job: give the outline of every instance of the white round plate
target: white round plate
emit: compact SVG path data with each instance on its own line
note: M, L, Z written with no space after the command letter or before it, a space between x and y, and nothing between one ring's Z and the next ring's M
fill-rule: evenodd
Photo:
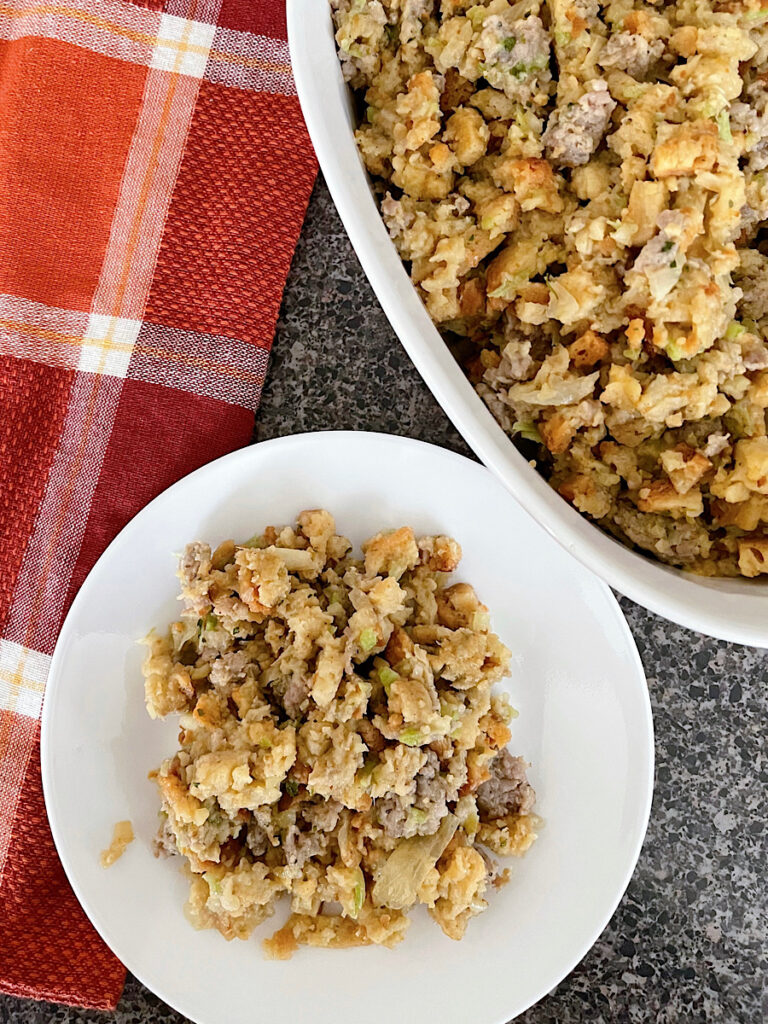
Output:
M53 658L42 720L42 768L46 804L57 848L75 892L97 930L127 967L167 1003L199 1024L268 1021L272 1024L392 1023L497 1024L510 1020L550 991L578 962L605 927L630 879L644 837L652 797L653 731L645 678L630 632L609 589L560 548L518 505L487 470L450 452L408 439L369 433L330 432L281 438L238 451L196 471L157 498L124 529L95 566L72 605ZM227 943L217 932L195 932L182 915L187 888L177 860L152 857L159 799L146 773L176 749L177 721L152 722L144 711L140 637L177 615L175 555L192 539L244 539L269 524L288 523L305 507L327 507L355 545L379 529L409 524L419 533L446 533L460 540L465 554L456 578L470 580L491 610L493 626L513 652L512 677L504 683L521 715L513 724L512 752L526 756L545 827L527 857L511 863L511 882L490 897L490 909L472 921L462 942L449 941L421 907L403 943L394 950L373 947L339 951L301 949L289 963L264 960L258 939L282 922L276 916L247 941ZM99 852L109 843L115 821L131 819L137 839L110 870L99 867Z

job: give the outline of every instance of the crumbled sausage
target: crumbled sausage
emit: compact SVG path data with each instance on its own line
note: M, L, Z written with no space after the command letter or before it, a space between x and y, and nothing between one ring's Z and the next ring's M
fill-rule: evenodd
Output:
M604 135L616 104L611 97L606 83L599 79L592 82L576 102L564 108L558 107L551 116L543 138L549 158L556 164L569 167L576 167L587 163Z

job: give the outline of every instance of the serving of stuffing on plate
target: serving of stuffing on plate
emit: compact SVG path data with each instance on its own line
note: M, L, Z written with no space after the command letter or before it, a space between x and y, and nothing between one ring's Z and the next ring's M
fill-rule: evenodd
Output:
M342 67L360 102L359 148L379 194L382 216L429 312L498 421L567 501L621 540L674 565L700 574L755 577L768 571L768 345L768 236L768 10L760 0L683 0L673 3L582 0L331 0Z
M180 714L179 749L153 774L163 802L158 851L183 857L191 885L186 915L197 927L218 929L226 938L245 938L272 913L282 894L290 896L290 918L264 945L268 956L287 959L302 944L325 947L377 944L393 946L405 936L411 908L422 903L448 936L460 940L471 917L485 910L491 889L507 881L489 854L520 855L535 841L538 821L524 761L506 751L513 711L504 695L492 693L492 686L507 674L510 652L490 629L490 615L469 584L447 582L462 556L458 543L445 536L416 537L408 526L370 538L357 558L327 511L302 511L295 527L270 528L246 543L189 544L180 562L182 613L163 633L150 632L144 670L147 709L153 718Z

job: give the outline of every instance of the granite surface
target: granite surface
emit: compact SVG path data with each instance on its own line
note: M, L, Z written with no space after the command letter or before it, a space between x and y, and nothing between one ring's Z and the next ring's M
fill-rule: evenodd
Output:
M630 888L605 932L574 972L547 998L518 1019L523 1024L590 1022L657 1022L661 1024L753 1024L768 1020L768 773L764 751L768 696L768 654L718 642L671 625L627 601L622 602L647 672L656 728L656 792L647 838ZM322 182L316 188L285 296L271 369L256 430L257 440L289 433L330 428L369 429L414 436L466 453L467 449L411 365L378 306L347 241ZM112 1015L0 997L1 1024L96 1024L169 1024L183 1020L129 977L119 1009Z

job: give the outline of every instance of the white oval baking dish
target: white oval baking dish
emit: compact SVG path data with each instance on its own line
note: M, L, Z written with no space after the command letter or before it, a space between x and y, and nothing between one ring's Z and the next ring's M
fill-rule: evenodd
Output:
M410 281L380 217L353 135L353 111L336 53L328 0L288 0L288 35L295 79L304 116L324 177L359 260L395 332L433 394L476 454L503 482L520 504L566 549L618 591L647 608L681 625L722 639L764 648L768 646L768 584L738 579L707 579L669 568L621 545L568 505L514 447L463 374L431 320Z

